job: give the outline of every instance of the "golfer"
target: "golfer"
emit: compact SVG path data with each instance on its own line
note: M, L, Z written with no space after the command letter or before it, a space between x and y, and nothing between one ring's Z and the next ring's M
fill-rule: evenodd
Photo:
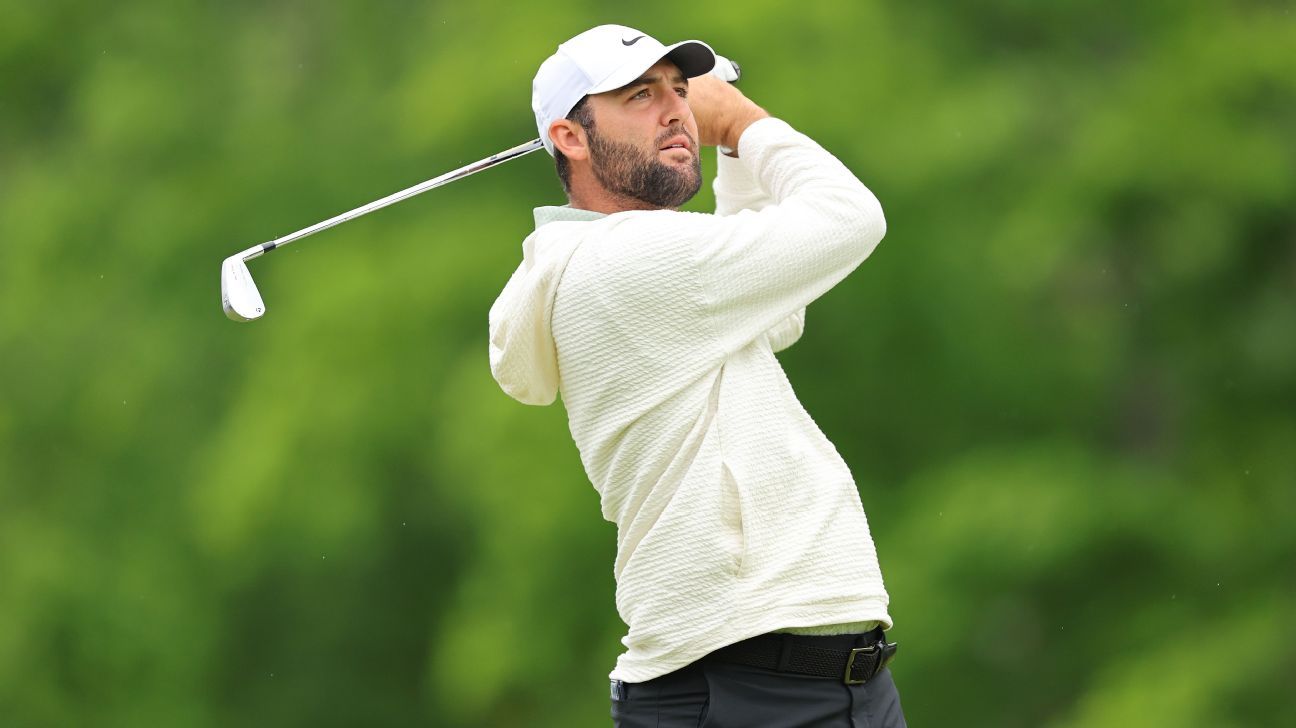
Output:
M553 157L570 204L535 209L536 230L523 241L523 260L490 310L490 363L504 392L527 404L546 405L561 392L571 433L607 519L617 525L616 605L629 630L611 678L611 713L616 727L904 726L899 697L886 665L896 650L882 632L892 625L876 553L855 483L846 464L798 401L775 355L802 336L806 306L842 280L868 256L886 232L883 212L871 192L835 157L712 74L717 59L706 43L689 41L667 46L633 28L606 24L579 34L542 63L534 80L532 101L541 138ZM719 147L715 214L678 211L701 187L700 152L706 145Z

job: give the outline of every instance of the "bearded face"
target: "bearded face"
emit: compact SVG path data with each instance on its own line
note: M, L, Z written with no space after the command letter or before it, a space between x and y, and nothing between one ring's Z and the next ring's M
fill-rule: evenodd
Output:
M605 138L591 125L587 130L589 141L591 166L595 176L605 189L617 195L640 201L653 208L677 208L693 197L700 189L702 181L700 157L697 153L697 143L682 126L673 126L661 134L651 149L645 149L634 144ZM683 162L663 162L660 149L668 140L683 135L689 139L690 160Z

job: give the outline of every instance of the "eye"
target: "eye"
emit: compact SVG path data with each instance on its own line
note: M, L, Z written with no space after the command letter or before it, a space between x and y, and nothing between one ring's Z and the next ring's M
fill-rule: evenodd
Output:
M631 97L632 99L642 97L646 97L649 90L645 88L636 93Z
M688 98L688 87L678 87L676 90L679 95L683 98Z

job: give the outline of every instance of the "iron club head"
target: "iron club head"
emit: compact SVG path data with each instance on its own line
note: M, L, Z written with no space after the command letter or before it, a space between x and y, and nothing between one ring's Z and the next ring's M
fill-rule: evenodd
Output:
M232 320L244 322L255 320L264 314L265 308L263 301L248 269L242 253L225 258L222 266L221 279L222 302L225 314Z

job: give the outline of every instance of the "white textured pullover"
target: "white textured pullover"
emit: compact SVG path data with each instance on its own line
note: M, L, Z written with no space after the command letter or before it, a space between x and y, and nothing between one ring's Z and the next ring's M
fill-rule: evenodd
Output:
M847 466L798 401L775 355L802 335L805 307L843 279L868 256L886 232L879 201L834 156L778 118L753 122L740 138L738 160L721 155L715 184L717 212L630 211L607 215L562 206L536 209L537 229L523 243L524 260L490 310L490 360L494 376L508 394L527 404L550 404L561 390L572 435L607 519L617 524L616 603L629 631L612 677L636 683L673 671L724 645L774 630L877 621L889 628L888 601L859 494Z

